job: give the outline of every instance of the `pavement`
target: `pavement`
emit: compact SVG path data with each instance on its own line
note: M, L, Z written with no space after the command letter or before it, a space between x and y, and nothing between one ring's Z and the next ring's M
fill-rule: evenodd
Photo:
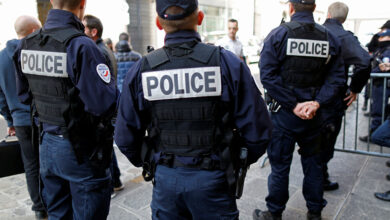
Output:
M390 190L390 181L386 181L385 176L390 173L385 164L388 158L370 156L340 152L336 152L334 158L329 165L331 179L339 182L340 186L338 190L325 193L325 199L329 202L322 213L323 219L368 220L390 220L390 203L379 200L374 197L374 192L382 192ZM141 170L132 166L125 156L115 149L122 174L121 179L125 186L111 201L110 213L107 219L114 220L119 220L123 219L134 220L138 219L143 220L151 219L150 203L152 196L152 183L144 182L141 176ZM34 214L31 210L31 204L27 191L24 174L0 178L0 220L21 219L25 220L34 219ZM248 220L252 219L252 212L255 208L266 209L265 198L268 194L267 183L267 178L270 173L270 166L267 161L262 169L261 165L266 155L264 155L257 163L252 165L248 172L243 195L237 202L240 213L240 219ZM290 198L287 204L287 208L283 215L284 219L290 220L306 219L306 208L305 201L302 195L302 185L303 175L298 153L295 151L290 174L290 184L289 188ZM347 147L354 147L354 125L356 121L355 112L357 108L356 103L347 111L346 142ZM357 121L359 135L364 134L368 119L360 115ZM5 133L5 122L0 119L0 134ZM337 147L342 149L343 135L339 135ZM357 141L357 149L366 149L366 144ZM370 145L370 150L381 151L378 146ZM384 152L389 152L389 149L383 149Z

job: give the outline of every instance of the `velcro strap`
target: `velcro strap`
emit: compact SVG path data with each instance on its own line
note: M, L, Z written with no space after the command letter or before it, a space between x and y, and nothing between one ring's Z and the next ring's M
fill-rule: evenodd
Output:
M179 146L183 146L187 147L189 146L201 148L212 148L213 138L212 132L205 130L207 131L191 131L191 133L180 131L182 132L176 131L169 132L167 131L163 131L160 137L161 139L161 144L168 149L171 147L177 148Z
M168 56L164 50L165 49L157 49L159 50L154 50L154 51L150 53L145 56L147 61L148 61L150 68L154 68L169 61L169 57Z
M213 46L205 44L199 43L198 44L197 43L193 49L193 51L189 56L190 58L205 64L207 64L215 51L216 51L218 47Z

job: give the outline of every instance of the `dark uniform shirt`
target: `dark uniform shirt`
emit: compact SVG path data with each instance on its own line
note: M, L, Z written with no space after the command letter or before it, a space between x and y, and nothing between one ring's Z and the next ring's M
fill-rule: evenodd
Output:
M117 100L119 93L115 85L115 81L111 73L111 79L109 83L104 82L100 77L96 70L97 65L102 64L108 65L107 64L106 60L93 41L85 35L73 38L68 44L67 49L67 72L71 80L80 93L79 96L84 104L84 110L96 116L100 116L106 113L107 111ZM66 28L76 28L84 33L84 26L76 16L72 13L64 10L53 9L50 10L45 24L43 28L45 29ZM31 104L32 97L30 92L28 82L21 69L20 60L20 45L14 60L17 68L16 73L16 80L18 96L22 103L27 104ZM43 129L48 132L59 133L59 128L49 124L44 124Z
M107 63L111 72L112 75L113 73L115 80L117 76L117 63L115 57L113 53L106 45L100 37L96 42L96 43L102 54L103 54L107 61Z
M259 65L260 67L260 75L263 86L266 88L269 95L280 103L283 108L293 110L298 103L299 102L313 100L312 88L296 88L290 89L284 83L280 74L281 69L281 65L286 58L287 38L288 29L283 26L279 26L270 32L264 42L264 46L262 51ZM338 39L333 34L329 33L328 36L329 45L332 56L329 64L328 65L329 67L325 81L321 88L316 92L314 100L318 102L322 106L330 103L331 99L337 94L345 83L344 64L340 55L340 44ZM314 23L314 19L312 13L306 12L296 12L291 18L292 21L307 23Z
M234 123L241 132L242 136L249 151L248 162L253 163L264 153L269 141L271 132L271 123L264 103L247 66L232 53L221 48L221 65L222 87L221 101L226 102L231 102L234 106ZM140 162L139 152L141 147L142 140L145 134L146 126L150 123L143 112L148 106L147 102L144 98L141 81L141 76L140 69L143 58L135 64L129 71L125 79L118 111L118 115L115 132L115 141L121 150L134 165L139 166ZM167 34L164 41L166 45L186 42L195 40L200 41L200 37L198 33L194 31L180 31L175 33ZM187 164L191 163L191 158L181 158L183 162Z
M351 79L351 83L349 87L350 90L355 93L359 93L366 84L370 76L371 66L370 60L371 60L370 56L367 51L362 48L358 39L354 36L352 32L344 30L343 26L338 20L334 19L327 19L324 24L324 26L340 39L341 43L342 51L342 58L344 61L346 73L344 74L348 74L348 70L349 66L354 65L352 78Z
M379 42L377 50L374 54L374 58L376 58L380 60L382 62L388 62L390 58L390 41L382 41L384 42ZM381 71L379 67L379 62L377 61L372 62L374 63L372 71L374 73L386 73L382 71ZM390 72L390 71L386 71L386 72Z

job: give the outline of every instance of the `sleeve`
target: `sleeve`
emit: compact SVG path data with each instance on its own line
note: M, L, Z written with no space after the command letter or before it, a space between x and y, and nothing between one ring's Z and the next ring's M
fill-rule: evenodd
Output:
M343 39L343 55L344 61L346 66L354 65L353 74L351 80L350 86L349 87L352 92L356 93L360 93L370 77L371 67L371 58L367 51L364 50L360 45L360 43L356 37L352 33L348 32L349 34L347 39Z
M13 125L13 120L10 111L8 107L7 101L5 95L3 91L3 88L1 88L0 91L0 114L6 119L8 127L12 127ZM4 74L5 73L0 73L0 74Z
M230 100L233 105L233 116L235 125L239 131L242 139L249 152L248 163L255 163L265 152L271 137L272 125L266 106L260 92L257 87L247 65L244 64L237 56L230 52L222 49L221 52L221 66L223 77L223 82L226 83L223 88L230 92L223 94L231 94ZM222 99L228 99L223 97L222 97Z
M381 56L382 61L384 61L383 57L384 59L385 57L389 59L390 57L390 48L387 48L387 50L385 50ZM378 73L390 73L390 71L388 71L384 72L380 70L379 65L376 67Z
M265 39L259 63L260 71L260 75L261 81L268 94L274 99L278 101L282 106L282 107L293 110L297 104L297 100L295 96L291 90L283 86L283 82L280 74L280 67L283 60L285 56L283 48L286 48L286 44L287 30L279 29L282 27L274 29Z
M100 116L108 113L116 103L119 93L117 89L115 80L108 67L107 62L102 54L94 42L86 37L80 37L72 40L67 49L69 62L67 63L68 67L68 72L72 80L80 92L79 96L85 106L85 111L97 116Z
M244 47L241 41L240 44L240 57L244 57L245 56L243 52L243 47Z
M132 164L138 167L142 166L142 161L140 155L143 137L144 137L146 128L142 126L149 123L144 119L142 118L143 100L143 93L138 91L140 91L138 86L142 82L137 78L140 74L141 59L129 69L124 82L121 97L119 103L118 114L115 127L115 134L114 136L115 142L120 150L128 159Z
M13 56L13 61L15 69L16 88L18 97L22 104L30 105L32 100L32 95L29 91L29 85L27 79L24 75L21 69L21 64L20 59L21 49L24 42L24 40L21 40L18 46L14 55Z
M329 33L330 41L330 53L331 57L329 62L327 66L327 75L325 81L315 99L320 105L325 105L330 103L333 99L339 93L346 83L345 68L344 62L342 58L341 50L340 41L335 38L331 33Z

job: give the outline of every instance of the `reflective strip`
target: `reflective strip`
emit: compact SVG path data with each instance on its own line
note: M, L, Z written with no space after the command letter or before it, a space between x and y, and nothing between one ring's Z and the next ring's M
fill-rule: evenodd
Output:
M222 87L221 82L221 74L220 67L203 67L199 68L177 69L159 71L147 72L142 73L142 83L144 98L151 101L158 100L162 100L186 98L220 96Z
M67 67L67 53L57 52L38 51L32 50L22 50L20 59L21 63L22 72L26 74L54 77L68 78L68 74L66 69Z
M289 38L287 42L287 49L286 54L292 56L318 57L327 58L329 54L329 42L327 41L312 40L304 39L297 39Z

